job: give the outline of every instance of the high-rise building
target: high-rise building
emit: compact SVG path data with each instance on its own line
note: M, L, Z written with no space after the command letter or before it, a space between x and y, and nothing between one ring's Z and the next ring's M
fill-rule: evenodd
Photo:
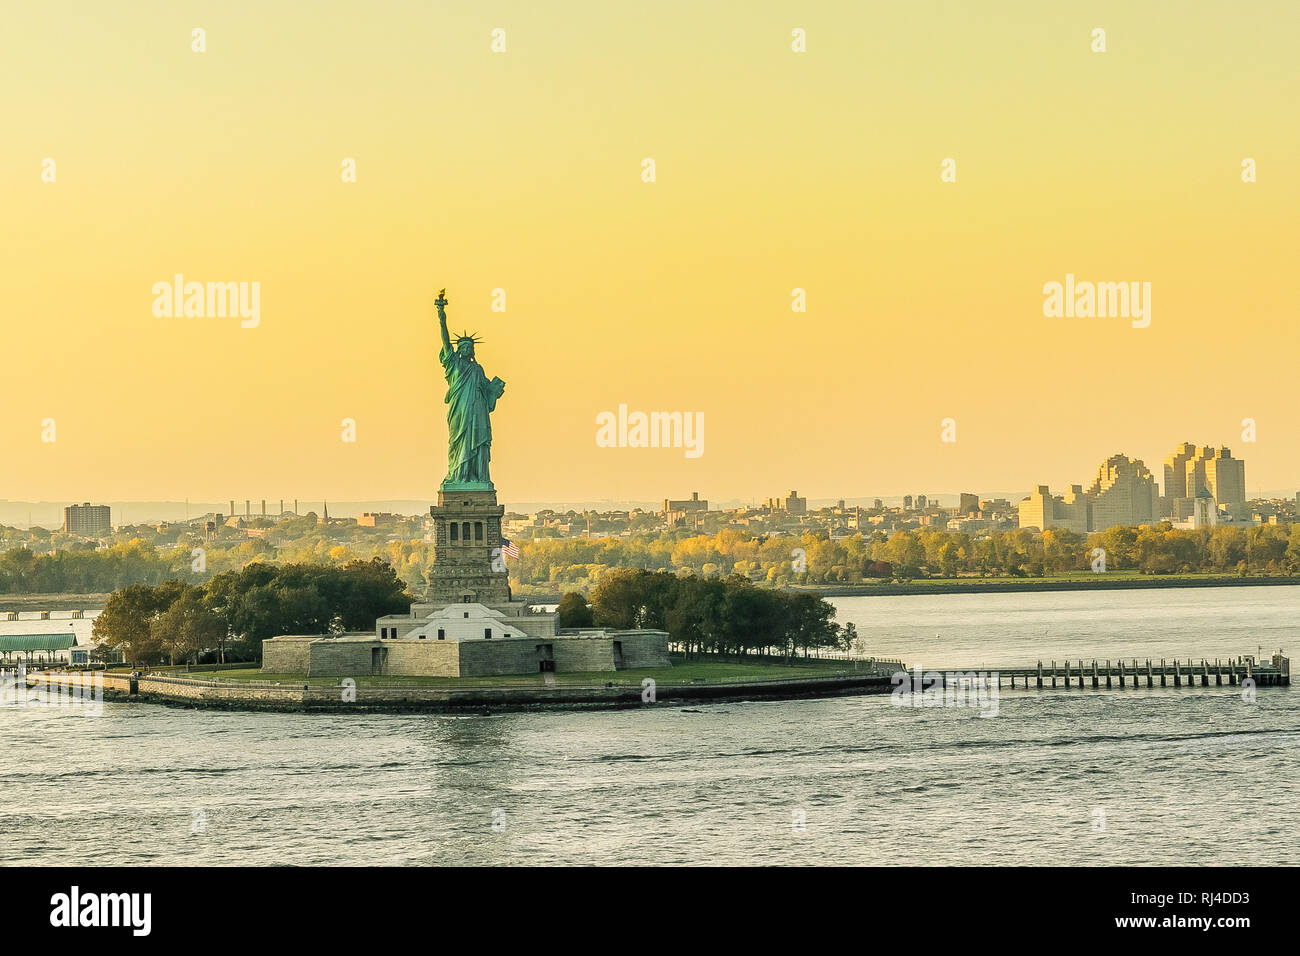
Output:
M1209 490L1206 481L1205 462L1213 456L1213 449L1209 446L1202 446L1184 465L1185 472L1182 497L1191 498L1205 496Z
M1246 490L1243 459L1233 459L1228 447L1197 446L1183 442L1165 462L1165 514L1179 521L1193 518L1197 509L1196 500L1201 498L1213 499L1216 507L1226 511L1230 517L1239 518L1246 516Z
M1244 460L1232 458L1230 450L1226 447L1221 447L1209 458L1205 461L1205 477L1207 489L1218 506L1226 510L1233 517L1244 517L1246 510L1246 489L1244 471Z
M980 503L978 495L967 493L961 493L958 513L963 516L967 516L978 513L980 509Z
M1117 525L1132 526L1151 523L1160 517L1159 488L1152 474L1141 460L1131 459L1121 453L1110 457L1099 465L1096 477L1085 493L1091 504L1091 530L1102 531Z
M1018 504L1019 522L1022 528L1063 528L1077 532L1102 531L1117 525L1134 526L1152 523L1160 518L1159 487L1154 477L1142 462L1117 453L1098 466L1097 476L1086 490L1080 485L1072 485L1069 494L1062 498L1052 496L1045 484Z
M1165 460L1164 467L1164 496L1171 501L1175 499L1187 497L1186 482L1186 463L1195 456L1197 449L1195 445L1185 442L1178 446L1174 453Z
M64 509L65 518L63 532L71 534L94 535L106 534L111 531L111 510L109 506L93 506L88 502L79 505L72 505Z

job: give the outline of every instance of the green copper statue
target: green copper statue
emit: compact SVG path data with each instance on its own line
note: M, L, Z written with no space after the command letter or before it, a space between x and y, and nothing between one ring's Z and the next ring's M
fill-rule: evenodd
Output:
M445 308L448 303L443 288L434 302L439 315L442 346L439 357L448 385L444 400L448 405L448 473L441 486L443 490L494 490L489 474L491 436L490 415L506 387L504 381L496 377L489 381L474 355L476 336L462 332L454 350L448 332Z

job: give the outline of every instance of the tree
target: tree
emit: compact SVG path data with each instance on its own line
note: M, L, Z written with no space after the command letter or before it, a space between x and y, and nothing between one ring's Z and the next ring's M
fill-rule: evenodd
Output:
M858 637L855 624L850 621L839 628L839 648L847 654L852 654L856 648Z
M786 610L788 617L787 634L791 651L797 651L801 646L806 657L811 647L835 647L839 637L838 628L831 622L836 612L834 607L824 600L808 593L799 593L789 597Z
M593 626L594 620L592 609L584 595L578 592L571 591L562 595L557 608L558 616L558 626L562 628L588 628Z
M127 661L145 662L161 657L162 649L151 631L152 618L160 611L160 597L150 585L130 585L110 595L103 611L94 621L91 633L96 640L121 653Z
M201 651L223 646L227 633L225 621L205 604L201 588L188 586L167 608L156 615L150 623L151 640L169 657L170 664L175 664L178 656L187 661L198 656Z
M718 639L722 601L726 588L726 582L689 576L676 580L670 605L665 609L664 626L674 642L682 646L688 655L714 648Z
M669 596L675 576L662 572L650 572L637 569L617 569L601 576L600 580L592 591L595 625L622 629L637 628L660 628L663 624L665 599Z

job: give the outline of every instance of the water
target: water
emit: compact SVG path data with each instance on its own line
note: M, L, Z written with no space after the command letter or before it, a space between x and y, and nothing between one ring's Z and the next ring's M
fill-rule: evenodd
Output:
M1300 864L1300 699L1290 688L1261 688L1253 705L1235 688L1002 691L997 718L980 718L976 709L896 708L888 697L645 708L633 711L516 714L486 717L226 713L107 703L100 718L40 708L0 708L0 824L12 862L211 864L879 863L990 864ZM1037 657L1033 630L1046 623L1061 655L1146 656L1181 634L1186 642L1165 652L1227 655L1253 651L1255 634L1282 641L1296 589L1226 589L1166 595L1132 592L843 599L841 618L888 629L879 638L892 654L941 666L950 652L1012 663ZM1089 627L1085 607L1105 626Z
M1300 651L1295 638L1300 635L1300 586L1269 586L1106 591L835 598L838 623L855 623L866 653L916 666L1031 666L1039 660L1145 659L1224 659L1253 655L1267 659L1281 647Z
M73 634L78 645L88 645L93 641L92 632L94 621L102 610L85 610L83 618L73 620L70 611L51 611L51 620L40 620L40 611L20 611L16 621L0 620L0 635Z

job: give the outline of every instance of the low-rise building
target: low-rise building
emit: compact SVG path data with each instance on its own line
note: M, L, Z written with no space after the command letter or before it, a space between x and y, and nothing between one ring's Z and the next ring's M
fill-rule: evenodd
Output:
M1042 531L1052 528L1060 528L1085 534L1089 529L1088 504L1082 493L1082 485L1072 485L1067 496L1052 496L1048 485L1038 485L1034 492L1020 502L1018 508L1020 527L1036 529Z
M692 492L691 499L681 500L664 499L662 511L666 522L669 526L690 523L708 511L708 501L700 498L698 492Z
M504 606L490 606L470 601L439 606L413 605L410 615L391 615L377 620L375 634L313 635L283 635L262 642L264 672L338 677L368 675L467 677L553 672L607 672L630 668L670 667L667 631L587 629L557 631L555 613L534 613L521 601Z

